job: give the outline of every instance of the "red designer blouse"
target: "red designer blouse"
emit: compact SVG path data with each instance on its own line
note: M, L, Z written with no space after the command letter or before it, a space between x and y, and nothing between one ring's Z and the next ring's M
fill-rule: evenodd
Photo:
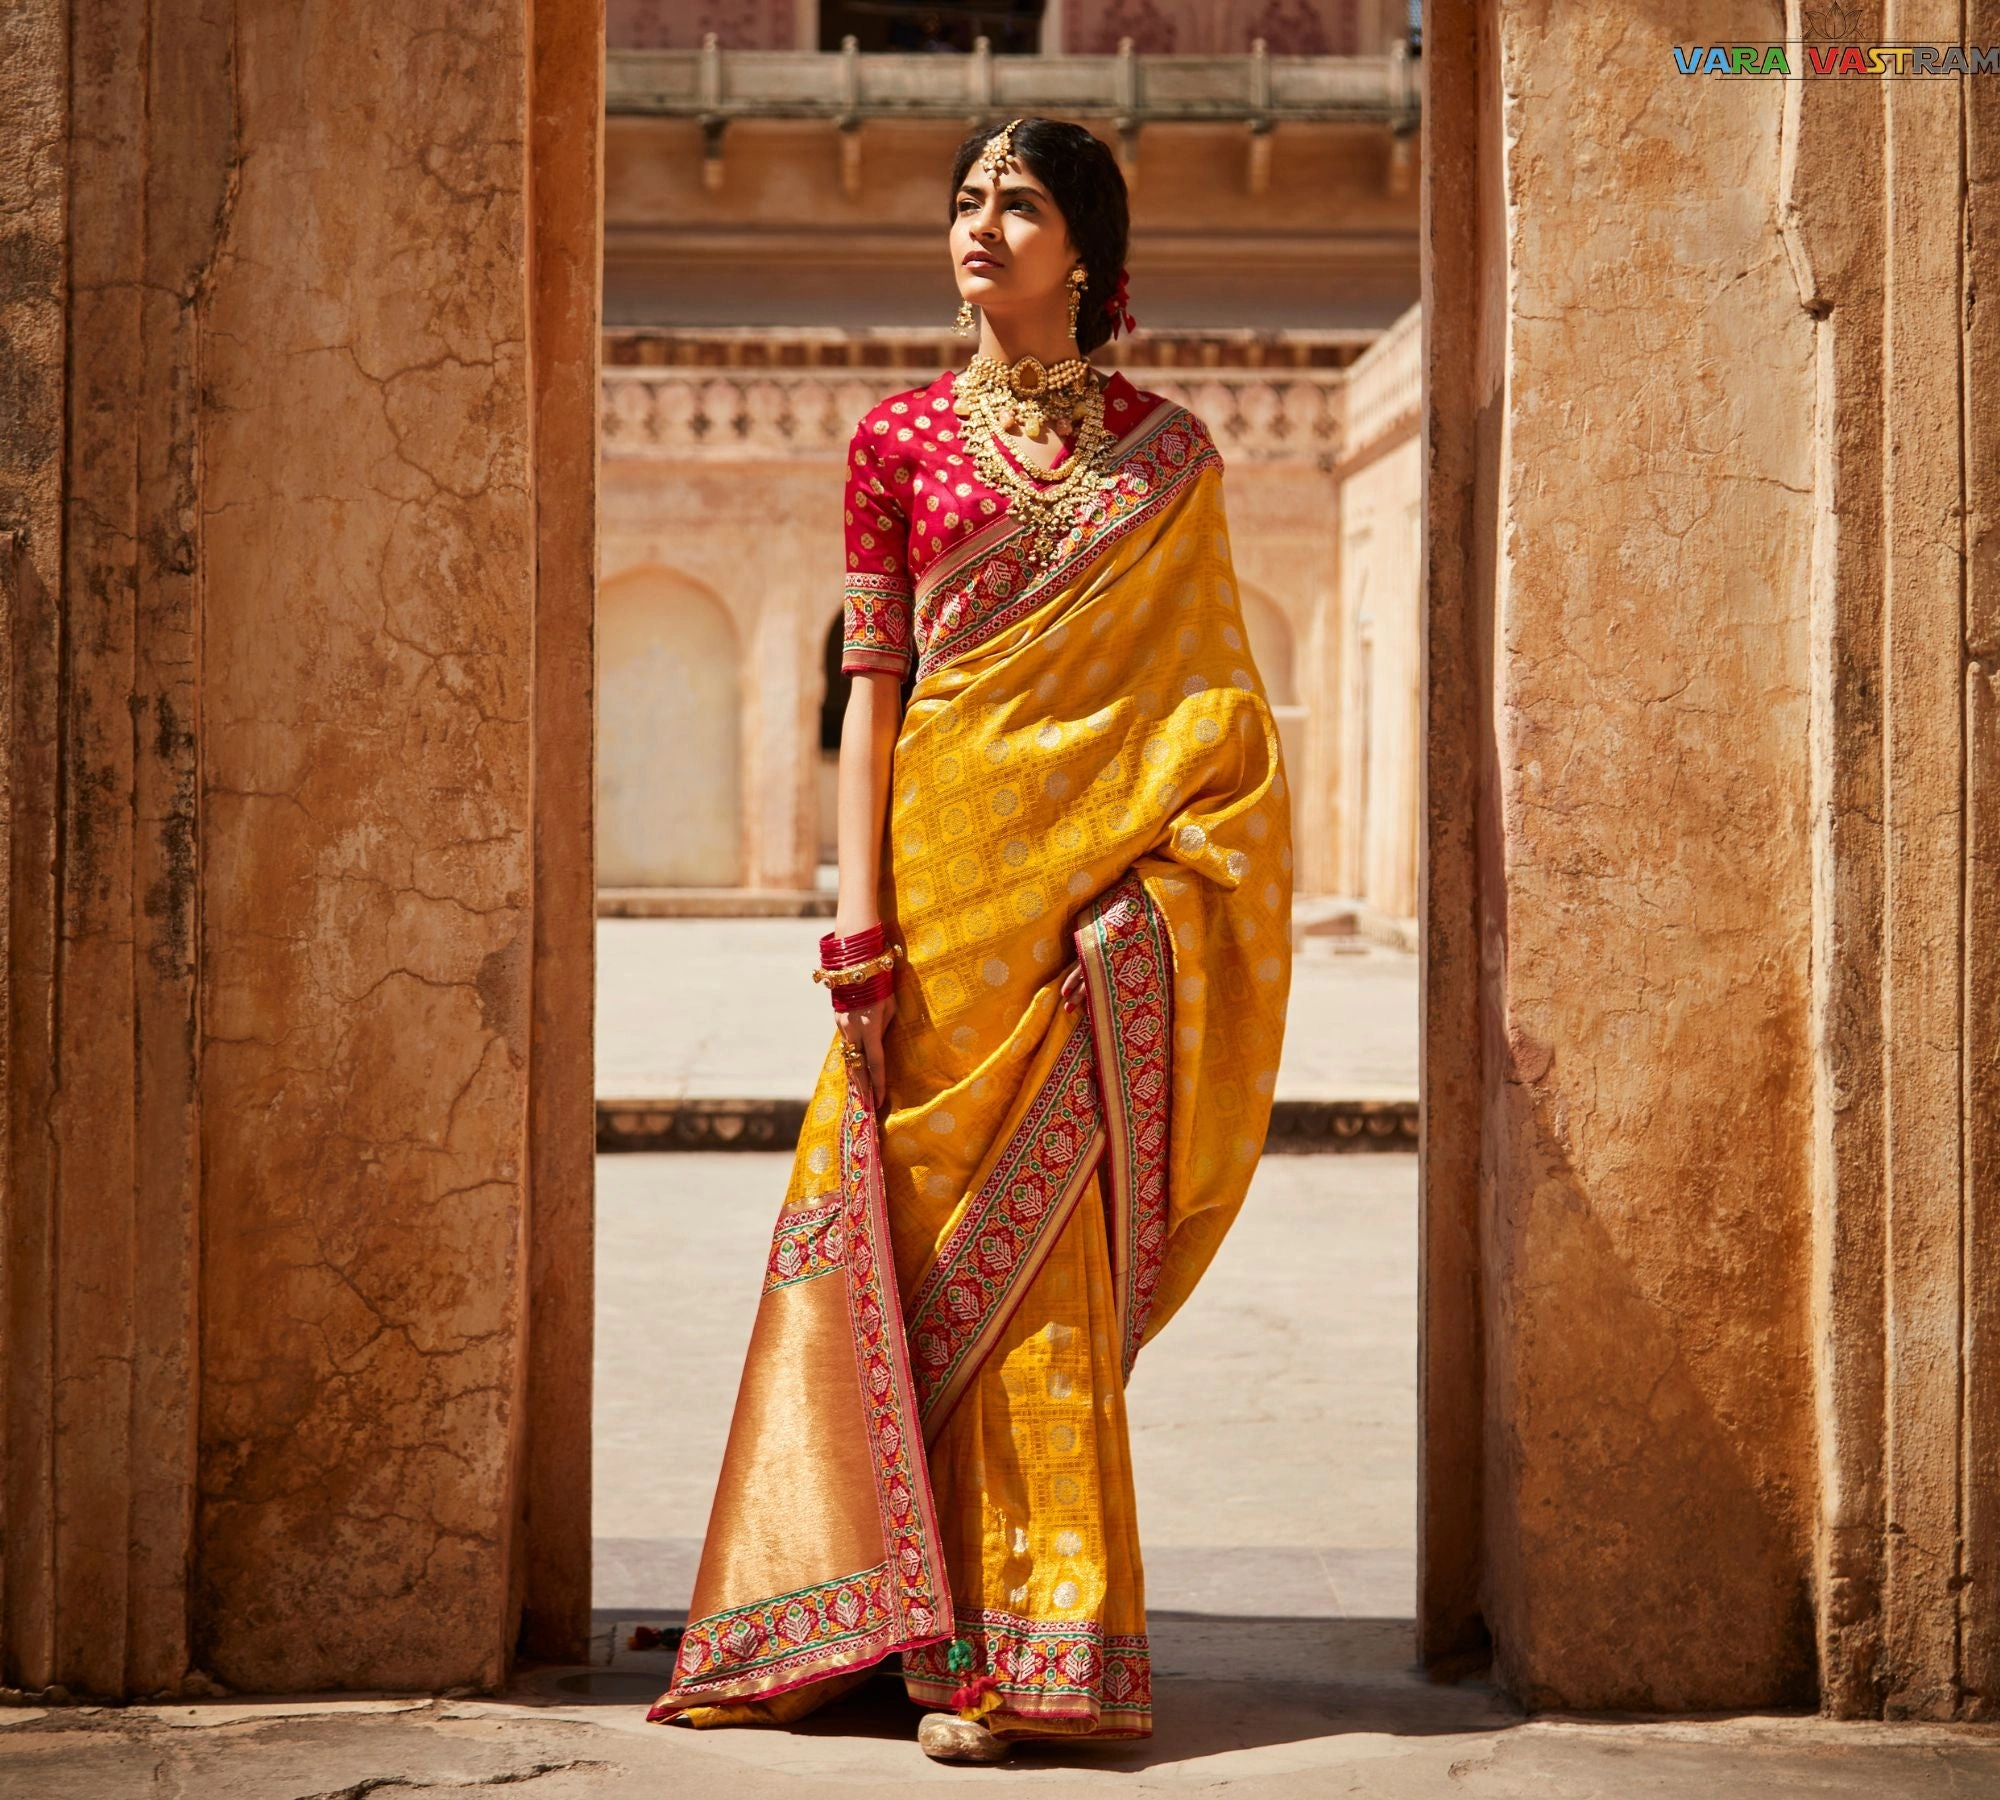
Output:
M954 375L948 370L927 386L890 396L862 417L851 439L845 502L846 571L842 671L908 674L919 655L943 633L943 607L968 603L973 584L957 579L962 547L1009 512L1008 500L982 482L961 440L961 422L952 409ZM1105 424L1115 443L1126 439L1167 401L1137 388L1120 372L1111 374L1105 386ZM992 533L995 548L1007 533Z

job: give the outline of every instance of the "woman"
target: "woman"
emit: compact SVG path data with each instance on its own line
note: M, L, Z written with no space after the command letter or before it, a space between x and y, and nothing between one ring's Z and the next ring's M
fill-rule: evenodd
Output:
M978 307L980 346L969 370L885 401L860 421L848 459L845 669L855 674L839 758L839 907L821 956L839 1027L809 1110L773 1248L673 1686L649 1716L705 1726L794 1720L898 1652L909 1695L933 1707L919 1741L941 1760L996 1760L1018 1736L1137 1737L1151 1732L1150 1678L1123 1390L1136 1354L1189 1294L1241 1203L1268 1121L1289 979L1290 834L1276 728L1247 646L1230 563L1215 449L1187 412L1082 360L1125 323L1126 192L1114 159L1081 127L1031 118L967 140L952 167L951 251L966 329Z

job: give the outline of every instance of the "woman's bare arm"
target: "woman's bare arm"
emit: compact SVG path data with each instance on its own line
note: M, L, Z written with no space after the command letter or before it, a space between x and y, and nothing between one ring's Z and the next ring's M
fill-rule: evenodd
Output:
M837 779L838 892L835 930L844 937L878 923L878 892L885 817L894 745L901 712L900 682L893 674L864 672L854 676L843 720ZM872 1104L879 1110L886 1097L886 1072L882 1049L883 1031L895 1013L894 995L855 1011L837 1015L843 1037L864 1049Z

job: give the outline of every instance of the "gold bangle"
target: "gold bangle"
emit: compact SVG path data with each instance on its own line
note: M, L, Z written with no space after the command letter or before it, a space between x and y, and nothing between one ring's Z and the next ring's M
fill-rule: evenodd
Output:
M889 949L862 962L833 969L822 967L816 968L811 976L814 982L836 987L855 984L892 968L901 955L901 947L892 945Z

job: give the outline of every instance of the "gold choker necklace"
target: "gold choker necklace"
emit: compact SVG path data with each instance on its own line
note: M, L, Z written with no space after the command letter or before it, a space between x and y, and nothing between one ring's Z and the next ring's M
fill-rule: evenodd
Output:
M1010 366L976 355L966 371L954 378L954 411L964 422L963 439L984 484L1009 498L1009 511L1026 529L1024 548L1032 561L1046 564L1074 524L1080 503L1111 482L1108 451L1113 438L1104 424L1104 392L1082 358L1068 358L1049 369L1030 356ZM1051 412L1063 417L1075 428L1069 455L1059 467L1038 481L1023 470L1000 446L1003 432L1022 431L1033 440L1041 438Z
M1070 425L1076 421L1090 383L1091 367L1082 357L1068 357L1048 366L1032 355L1022 357L1010 365L983 354L975 354L956 384L958 392L996 401L1004 430L1017 431L1036 442L1042 441L1052 417Z

